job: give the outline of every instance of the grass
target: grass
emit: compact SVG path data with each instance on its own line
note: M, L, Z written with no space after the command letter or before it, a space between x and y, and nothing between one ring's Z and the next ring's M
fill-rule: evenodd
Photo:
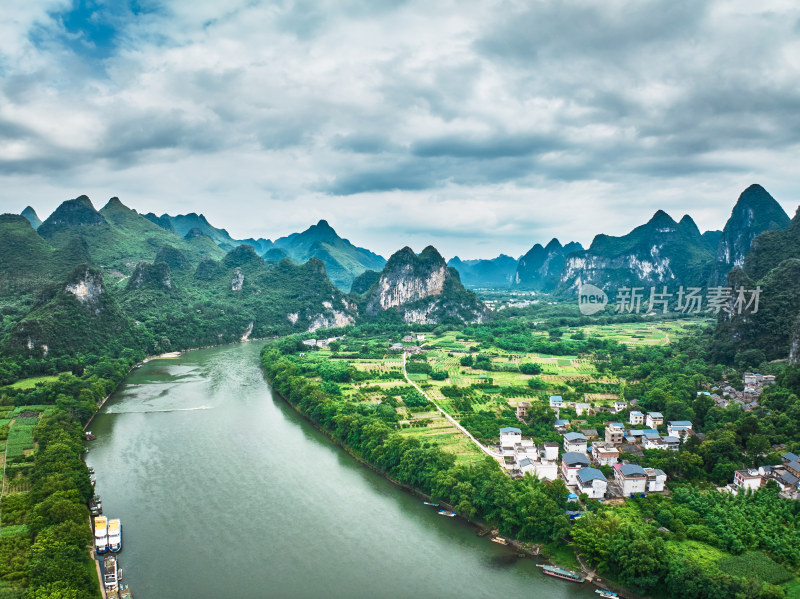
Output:
M576 557L573 545L559 541L555 541L545 545L542 548L542 555L557 565L565 568L579 572L582 570L581 566Z
M58 375L34 377L19 380L7 386L10 389L19 389L24 390L33 388L39 383L51 383L58 380Z
M751 551L741 555L725 557L718 561L718 565L721 571L733 576L743 576L771 584L780 584L795 579L794 574L774 561L764 553L759 551Z
M795 578L795 579L786 583L781 585L784 590L786 594L787 599L800 599L800 578Z
M7 525L3 526L0 532L0 537L4 538L24 534L29 536L30 532L28 526L24 524L19 525Z

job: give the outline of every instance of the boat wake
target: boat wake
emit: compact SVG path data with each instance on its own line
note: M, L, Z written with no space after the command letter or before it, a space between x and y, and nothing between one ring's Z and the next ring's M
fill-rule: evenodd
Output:
M213 406L198 406L200 407L182 408L168 408L164 409L142 410L109 411L106 413L111 414L132 414L153 413L172 412L189 411L208 410L213 409Z

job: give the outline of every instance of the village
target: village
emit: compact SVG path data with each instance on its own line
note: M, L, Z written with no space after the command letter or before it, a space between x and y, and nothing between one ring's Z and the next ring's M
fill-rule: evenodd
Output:
M644 467L624 459L624 455L643 455L643 450L678 451L688 437L696 434L690 421L666 421L660 412L643 412L630 408L628 402L620 400L614 402L612 410L616 414L627 412L627 422L611 421L605 424L604 438L600 440L596 429L583 428L578 432L568 432L569 428L580 425L583 421L557 418L553 427L562 435L563 443L546 442L538 446L530 439L523 439L519 427L502 427L499 432L500 442L496 449L502 465L512 477L523 477L526 473L551 481L561 478L575 496L601 500L639 496L651 493L667 493L667 476L661 469ZM771 481L777 484L783 498L800 500L800 457L787 451L782 457L782 464L773 466L765 465L755 469L736 471L732 482L718 491L737 493L757 489ZM561 409L570 407L580 415L593 409L589 404L578 402L564 402L561 396L554 395L549 397L549 405L558 415ZM517 417L522 421L526 416L531 402L518 402L515 407Z

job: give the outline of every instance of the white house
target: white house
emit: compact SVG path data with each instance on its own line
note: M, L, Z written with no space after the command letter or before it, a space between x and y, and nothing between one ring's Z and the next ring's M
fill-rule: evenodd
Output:
M737 491L755 490L760 488L763 479L757 470L736 470L734 476L733 485L736 487Z
M548 461L538 461L526 456L519 463L520 470L524 473L528 472L535 477L552 481L558 479L558 466L556 462Z
M586 403L582 403L578 402L580 403L575 403L575 410L577 415L580 416L585 413L589 413L589 412L591 408L590 404Z
M549 404L550 408L555 409L560 409L564 407L563 400L562 396L558 395L551 395L549 398Z
M692 423L689 421L669 421L667 425L667 430L668 436L672 436L680 438L681 440L685 440L685 438L692 430Z
M675 451L678 451L680 446L680 440L678 437L668 436L661 437L667 449Z
M511 447L522 441L521 433L521 429L514 427L504 427L500 429L500 443L501 447Z
M565 452L573 452L586 453L587 449L587 438L581 433L570 432L564 435L563 447Z
M629 415L629 424L634 425L639 425L644 424L645 417L643 413L639 411L631 411Z
M656 434L645 434L642 443L644 449L656 449L660 450L667 449L666 443L663 440L660 435Z
M647 487L647 492L663 492L667 476L661 469L648 468L644 468L644 470L647 475L648 480Z
M562 454L561 471L562 476L568 485L577 485L577 473L581 468L588 467L590 464L589 460L585 453L570 452Z
M614 413L618 413L627 409L627 402L622 400L618 400L614 402L613 407L613 411Z
M544 446L544 459L548 461L557 461L559 452L559 444L552 442L545 442L543 448Z
M645 423L647 427L655 429L663 425L664 421L663 415L659 412L648 412Z
M614 467L615 480L621 489L624 496L628 496L639 493L645 493L647 490L648 476L644 469L640 466L635 464L616 464Z
M600 465L607 465L612 466L617 463L619 456L619 452L612 443L597 442L592 444L591 449L591 457L595 464Z
M579 469L576 475L576 479L578 490L578 494L586 493L589 498L600 499L604 497L607 489L607 480L601 471L595 468L589 467Z

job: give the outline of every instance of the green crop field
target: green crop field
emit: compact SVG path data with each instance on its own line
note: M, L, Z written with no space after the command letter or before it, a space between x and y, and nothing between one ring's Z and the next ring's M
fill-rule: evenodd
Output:
M718 565L721 571L734 576L744 576L757 579L770 584L780 584L793 580L796 576L762 552L752 551L741 555L725 557L718 561Z
M36 384L41 383L50 383L58 380L58 375L53 375L51 376L47 376L33 377L17 381L6 387L12 389L29 389L35 387Z

